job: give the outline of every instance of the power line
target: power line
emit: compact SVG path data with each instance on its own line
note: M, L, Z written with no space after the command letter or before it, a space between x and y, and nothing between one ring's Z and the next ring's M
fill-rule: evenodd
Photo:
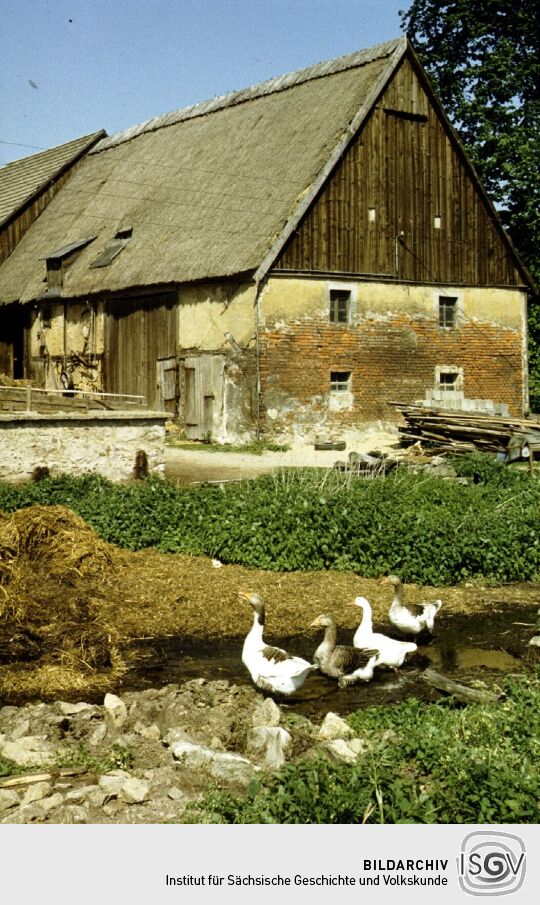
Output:
M46 148L39 146L35 146L7 140L0 139L0 143L2 144L21 147L30 149L41 150L46 150Z

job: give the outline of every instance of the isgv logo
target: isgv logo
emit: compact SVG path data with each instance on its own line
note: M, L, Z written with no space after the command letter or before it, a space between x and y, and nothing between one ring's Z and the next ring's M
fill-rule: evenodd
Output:
M462 842L458 864L459 884L466 893L479 896L486 895L506 895L517 891L523 885L526 869L526 852L524 842L516 835L501 832L487 831L469 833Z

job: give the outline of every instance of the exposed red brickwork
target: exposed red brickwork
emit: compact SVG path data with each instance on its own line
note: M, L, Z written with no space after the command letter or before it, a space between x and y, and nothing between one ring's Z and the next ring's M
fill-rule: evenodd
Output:
M351 409L327 414L326 425L347 426L374 419L399 420L389 401L413 402L424 398L426 390L434 386L436 365L449 365L464 368L463 390L467 398L479 398L508 403L513 415L522 414L523 365L520 333L516 331L486 323L472 323L455 330L444 330L428 318L412 318L400 313L381 320L369 319L353 325L334 326L325 322L306 319L279 327L267 322L260 332L261 364L261 384L263 413L275 405L281 410L287 398L313 410L314 417L328 410L330 371L351 371L354 402ZM293 424L298 410L287 413L287 406L273 426Z

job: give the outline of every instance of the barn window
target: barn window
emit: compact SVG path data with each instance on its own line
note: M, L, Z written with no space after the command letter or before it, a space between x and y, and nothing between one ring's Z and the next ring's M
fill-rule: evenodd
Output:
M458 319L458 297L440 296L438 305L439 321L439 326L445 328L451 329L457 327Z
M350 319L351 295L350 290L338 289L330 289L329 300L329 319L330 323L339 324L348 324Z
M330 371L330 389L331 393L336 393L349 392L351 387L351 371Z

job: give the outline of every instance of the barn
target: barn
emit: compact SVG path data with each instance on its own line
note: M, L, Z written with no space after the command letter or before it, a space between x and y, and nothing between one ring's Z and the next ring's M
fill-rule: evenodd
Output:
M24 375L42 387L58 388L68 374L71 388L145 396L148 408L168 411L190 438L239 442L258 435L305 438L357 429L369 421L397 419L393 400L526 413L528 408L526 313L530 281L407 39L401 38L149 120L94 144L0 266L0 300L22 333L5 341L24 345Z

